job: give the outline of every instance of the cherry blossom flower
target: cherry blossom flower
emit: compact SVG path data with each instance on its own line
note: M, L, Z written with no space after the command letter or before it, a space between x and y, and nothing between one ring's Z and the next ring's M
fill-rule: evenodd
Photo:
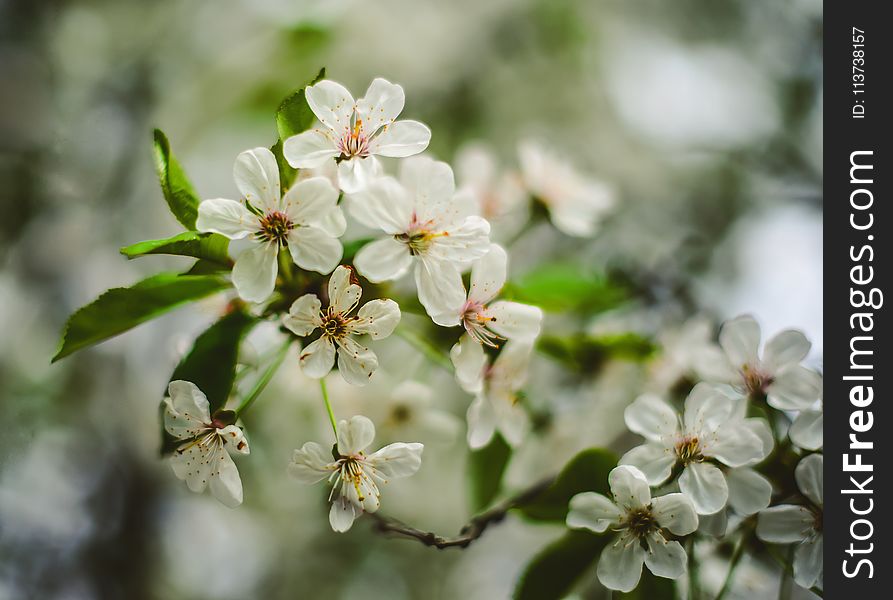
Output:
M802 459L795 469L795 477L798 487L803 495L808 501L808 505L777 505L760 512L756 531L759 538L768 542L782 544L796 544L793 563L794 579L798 584L806 588L823 587L823 456L819 454L811 454Z
M722 325L719 341L728 361L722 370L723 375L716 380L732 384L739 390L753 398L765 397L769 405L780 410L801 410L811 408L821 396L822 380L819 374L800 365L810 350L811 344L801 332L794 330L782 331L767 341L760 357L759 350L761 334L759 325L751 316L745 315L728 321ZM712 370L716 372L715 364Z
M380 178L350 197L349 208L351 215L362 224L383 231L387 236L366 245L357 253L354 262L358 272L374 283L400 278L413 267L419 300L431 317L452 313L466 298L461 272L489 251L489 223L474 214L473 202L467 195L456 195L453 173L448 164L425 157L415 157L402 162L399 181L389 177ZM449 324L458 324L458 317L454 317Z
M730 487L736 486L741 495L739 506L747 512L755 512L751 495L763 498L768 506L767 481L754 471L734 474L735 469L752 465L768 456L773 446L771 431L764 419L754 418L747 419L737 413L735 401L709 385L700 382L691 392L685 402L683 414L679 415L671 405L659 397L647 394L639 397L625 410L625 421L630 430L645 437L648 442L629 451L620 459L620 463L636 466L644 473L651 485L658 485L670 478L674 468L682 469L678 482L681 491L690 497L699 514L713 514L722 509L730 499ZM724 472L716 463L732 469ZM738 494L733 502L739 503Z
M461 323L466 332L453 348L451 354L457 377L465 390L474 393L480 391L483 384L483 369L486 363L484 345L495 348L506 339L531 340L539 336L543 314L538 307L507 301L492 302L505 284L507 272L507 254L500 246L492 244L488 253L473 264L471 272L470 287L467 298L458 310L452 313L437 315L433 320L442 325Z
M788 434L792 442L800 448L807 450L820 450L823 446L823 409L821 406L817 409L809 409L801 411L794 420L790 427Z
M633 466L622 465L613 469L609 475L609 482L613 499L591 491L577 494L570 501L566 524L572 528L585 528L600 534L610 529L620 535L602 551L597 568L598 580L609 589L628 592L634 589L640 580L643 564L656 576L675 579L686 573L687 554L678 541L668 539L668 533L682 537L692 533L698 528L698 516L690 499L683 493L674 493L652 498L648 482L642 472Z
M309 106L322 125L286 139L283 144L283 154L291 166L302 169L319 167L327 161L337 161L339 186L346 193L356 192L381 173L381 167L376 156L403 158L419 153L427 149L431 136L430 128L419 122L410 120L395 121L405 105L404 88L381 78L375 78L362 98L356 101L344 86L333 81L324 80L306 88L305 94Z
M528 368L533 349L533 339L520 339L507 342L491 365L485 359L479 378L473 386L464 389L470 393L474 393L475 397L467 412L467 438L469 446L474 449L486 446L497 430L512 447L520 444L529 427L529 419L527 414L519 403L520 398L518 392L526 382ZM468 336L462 336L460 353L479 345ZM462 361L462 357L453 359ZM458 382L463 386L463 379Z
M354 416L348 421L342 420L337 425L337 447L331 451L314 442L308 442L294 452L293 460L289 465L289 473L299 481L306 484L313 484L326 479L333 485L329 498L332 503L329 518L332 529L338 532L344 532L350 529L354 520L366 512L376 512L380 506L380 485L386 484L389 480L413 475L420 468L423 443L392 443L369 455L364 452L375 438L375 429L372 421L363 416Z
M469 192L477 202L476 214L488 220L492 228L491 237L499 236L503 240L517 233L529 217L529 198L518 173L500 170L495 156L487 146L477 142L461 147L454 160L457 182L460 190Z
M294 301L283 321L283 325L298 336L307 336L317 329L321 329L321 336L303 349L300 356L300 363L305 374L318 379L326 376L334 366L337 347L339 372L347 382L356 385L366 385L379 363L376 354L355 340L355 336L367 334L374 339L382 339L388 337L400 321L401 314L397 303L389 299L378 299L367 302L359 310L355 316L351 314L359 304L363 289L351 280L351 268L339 265L330 278L328 285L329 306L323 312L321 302L315 294L307 294Z
M199 204L196 228L203 232L216 232L232 240L247 239L252 246L237 257L232 273L233 282L241 298L247 301L260 302L266 300L274 290L278 269L279 248L287 247L294 262L301 268L327 274L339 263L343 250L338 237L344 233L345 221L337 204L338 194L329 181L320 177L301 180L281 196L278 165L271 151L262 147L240 153L233 168L235 181L244 198L244 202L226 199L207 199Z
M520 164L524 185L532 196L549 210L550 218L554 226L567 235L582 237L591 236L606 213L612 209L616 202L615 194L608 186L600 182L586 178L576 171L567 161L560 158L544 148L532 142L523 142L519 148Z
M242 483L236 466L229 453L249 454L249 447L242 430L234 424L225 425L211 417L209 403L204 393L195 384L177 379L168 385L168 396L164 401L164 426L169 434L184 442L176 449L171 457L171 465L176 477L185 480L190 491L201 493L207 486L218 501L231 508L239 506L243 499Z

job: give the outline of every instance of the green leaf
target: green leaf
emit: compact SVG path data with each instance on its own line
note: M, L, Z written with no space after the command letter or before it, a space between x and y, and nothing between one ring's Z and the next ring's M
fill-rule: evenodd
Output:
M675 585L673 580L653 575L647 568L644 567L640 581L636 588L632 591L627 593L615 592L613 598L620 600L676 600Z
M641 361L650 357L655 348L653 342L635 333L625 333L616 335L602 336L594 336L586 334L578 334L570 337L542 336L537 343L538 350L561 363L566 367L585 375L595 375L608 360L617 359L632 361Z
M168 140L162 131L154 129L154 149L156 168L164 196L172 213L183 226L190 230L195 229L199 199L179 163L171 152Z
M228 254L229 240L220 234L212 233L200 233L193 231L187 231L166 239L150 240L141 242L121 248L120 252L129 259L152 254L164 254L194 257L215 263L228 268L232 264Z
M605 545L612 539L613 535L595 535L586 531L569 530L561 538L550 544L533 558L522 574L512 596L517 600L559 600L567 596L581 576L597 559Z
M54 362L79 350L113 337L185 303L199 299L226 288L229 284L223 279L214 275L195 276L164 273L147 278L127 288L114 288L107 291L91 303L77 310L69 319L65 327L58 352L53 358Z
M292 136L305 131L311 127L314 121L315 117L306 100L305 93L305 88L316 83L325 77L325 68L322 68L313 80L305 86L286 97L279 105L276 115L276 123L280 141L283 141Z
M584 311L589 316L615 308L625 302L629 297L629 292L623 286L601 273L594 272L587 267L562 263L547 265L536 269L507 284L503 290L502 296L509 299L536 305L550 312Z
M502 478L511 456L511 448L500 435L496 434L485 448L469 452L469 459L468 468L473 506L472 511L476 512L488 507L500 490Z
M297 175L297 170L289 165L283 154L282 149L283 143L280 138L270 149L276 160L279 172L280 185L283 192L291 187Z
M610 451L599 448L591 448L578 453L561 471L553 484L533 501L519 508L524 516L536 520L564 522L566 518L570 499L578 493L589 491L609 495L608 474L617 464L617 457Z
M209 401L211 413L224 408L233 387L240 345L245 336L257 322L256 318L237 310L223 317L207 329L196 339L191 350L180 362L169 379L191 381L204 392ZM177 443L175 439L164 431L162 426L164 441L162 447L163 452L173 450Z

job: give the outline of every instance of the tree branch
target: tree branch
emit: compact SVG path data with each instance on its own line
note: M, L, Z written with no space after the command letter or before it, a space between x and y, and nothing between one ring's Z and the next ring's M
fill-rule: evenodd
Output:
M424 531L405 524L397 520L383 516L378 513L367 513L371 519L375 521L375 531L384 534L392 534L396 537L403 537L407 539L414 539L425 545L442 549L454 547L465 548L482 535L489 525L501 522L505 517L509 510L520 507L534 500L555 482L554 476L543 480L516 495L509 498L482 513L475 516L465 525L461 529L457 537L444 537L431 532Z

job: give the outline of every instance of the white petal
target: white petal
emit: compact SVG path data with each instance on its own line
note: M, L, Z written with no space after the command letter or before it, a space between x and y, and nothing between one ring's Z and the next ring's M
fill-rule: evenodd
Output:
M223 443L223 447L231 453L237 453L245 455L250 454L250 449L247 440L245 439L244 432L241 428L235 425L228 425L228 426L218 429L217 433Z
M801 410L809 408L822 396L822 378L819 374L800 365L790 365L777 372L774 381L767 389L767 401L771 406L780 410Z
M349 91L342 85L330 80L323 80L305 89L305 96L308 104L312 111L321 122L330 129L334 130L339 134L350 127L351 118L354 110L355 102Z
M385 157L408 157L420 153L428 147L431 137L431 130L425 125L415 120L400 120L389 125L377 136L370 142L370 152Z
M677 541L667 541L659 534L652 534L647 537L648 550L645 556L645 564L653 574L662 577L673 579L681 577L686 571L687 556L685 551Z
M487 253L489 248L489 241L490 225L486 220L475 216L469 216L459 225L448 230L445 235L434 238L428 253L432 258L463 263L469 263L481 257Z
M244 300L251 302L261 302L267 299L274 290L278 267L277 263L278 245L274 243L263 243L245 251L237 258L232 271L232 281L240 297Z
M770 504L772 492L772 485L767 479L752 469L746 468L736 468L726 473L726 478L729 490L729 504L739 514L745 516L756 513L767 508Z
M381 165L373 155L365 158L355 157L340 162L337 167L339 187L346 193L351 194L358 192L368 185L381 175L382 171Z
M569 509L566 519L567 526L573 528L586 528L598 533L603 533L610 527L619 524L623 516L623 512L609 499L601 494L590 492L585 492L573 496L569 503Z
M467 441L471 449L476 449L485 447L491 440L495 431L496 426L495 415L492 406L487 398L482 394L478 394L468 409L466 417L467 419Z
M348 531L351 527L355 519L362 515L362 510L358 508L351 502L345 498L339 497L334 500L331 507L329 515L330 525L334 531L341 533Z
M338 192L325 177L313 177L297 182L287 191L282 202L282 210L292 222L301 225L317 225L327 218L331 212L337 210Z
M339 263L343 254L343 249L340 241L319 228L311 226L299 226L289 232L288 237L288 248L293 261L303 269L314 271L324 274L330 273Z
M367 460L382 477L389 479L408 477L416 473L421 465L421 459L424 446L420 443L405 443L400 442L387 445L369 456Z
M699 532L717 538L723 538L729 530L729 510L726 509L710 515L700 515L698 521L699 522L698 529Z
M814 518L811 512L804 507L792 505L777 505L760 512L758 517L757 532L758 537L764 541L783 544L798 542L807 538L813 531Z
M455 371L455 375L462 389L469 393L477 393L483 389L483 371L487 363L487 358L482 346L467 334L463 334L458 342L451 348L450 355Z
M489 391L490 402L493 407L497 429L508 444L514 448L521 444L530 427L529 417L523 407L517 404L515 394L497 389Z
M715 458L724 464L731 467L739 467L759 460L765 457L763 440L751 430L744 426L743 420L734 420L725 423L715 430L711 437L701 440L701 451L704 456Z
M679 417L673 407L660 397L650 394L645 394L640 396L624 410L624 421L630 430L641 435L650 441L658 441L669 436L675 436L679 428Z
M358 272L371 282L376 283L396 279L405 274L412 264L412 257L407 246L389 237L380 239L365 245L357 253L353 262Z
M474 302L485 304L494 298L504 286L507 276L507 254L503 248L495 244L491 244L488 253L476 261L472 267L470 281L470 288L468 294L468 299Z
M344 213L340 206L336 206L321 217L314 225L318 227L333 237L340 237L346 232L347 222Z
M823 411L805 410L799 414L792 424L789 430L789 435L792 442L799 447L808 450L817 450L823 447Z
M742 315L724 323L720 331L719 340L730 361L735 368L740 368L745 365L755 365L757 361L757 355L760 338L760 328L756 321L750 315Z
M644 474L635 467L627 465L620 465L612 470L609 475L609 483L612 494L616 503L627 510L643 507L651 503L650 488Z
M666 528L675 535L683 536L694 532L698 527L699 520L693 504L689 497L681 493L672 493L651 499L652 513L661 527Z
M349 197L348 208L351 216L364 225L381 230L390 235L396 235L405 232L410 225L413 214L413 206L411 198L407 192L398 181L390 177L381 177Z
M762 440L762 451L757 455L748 464L757 464L770 455L775 445L775 440L768 423L765 419L755 417L751 418L743 419L743 425ZM748 400L742 399L746 407L747 401Z
M648 443L632 449L623 455L617 464L635 466L645 475L650 485L657 485L664 482L670 477L672 469L676 462L676 456L674 450L660 443Z
M592 235L603 215L614 206L616 199L614 192L610 187L596 182L591 182L584 185L559 201L549 204L550 219L556 228L567 235L578 237L587 237Z
M456 312L457 307L462 305L465 300L465 291L460 272L453 264L449 262L422 257L416 261L415 278L419 300L429 315L452 314Z
M699 514L712 514L717 512L725 506L728 498L728 487L723 473L715 466L708 463L691 463L683 471L678 480L680 490L691 498L696 510Z
M209 426L211 420L209 403L204 393L194 384L188 381L177 380L170 382L168 388L169 396L166 400L165 421L165 429L172 435L181 439L193 438L203 429Z
M241 480L236 465L227 452L222 450L217 454L215 464L210 477L209 486L212 493L216 499L228 507L234 508L240 505L243 499L243 492Z
M259 227L258 218L247 209L241 202L225 199L210 199L199 203L196 225L196 229L201 232L212 232L221 234L230 239L242 239L257 231Z
M336 157L341 153L333 136L329 131L318 129L311 129L285 139L282 150L284 158L292 167L301 169L312 168L317 168Z
M364 416L360 415L352 416L349 421L345 420L339 421L337 429L338 433L338 452L344 456L356 455L365 450L372 442L375 436L375 427L371 420Z
M359 320L353 325L353 331L358 334L368 334L374 339L382 339L390 336L400 321L401 315L399 307L395 301L388 299L376 299L368 302L361 307L357 315Z
M202 492L207 485L214 467L214 458L218 451L223 451L216 442L216 434L212 433L208 438L203 438L203 443L190 443L179 448L171 455L170 464L176 476L181 480L185 480L190 491L198 493Z
M542 310L537 307L508 301L497 301L489 306L483 313L492 320L486 326L499 335L507 339L531 339L539 336L543 315Z
M597 575L600 582L607 588L624 592L629 592L636 587L640 579L646 553L635 536L628 534L619 537L602 551L597 568Z
M314 484L330 476L336 468L331 452L316 442L306 442L301 449L295 449L291 463L288 466L288 473L303 484Z
M823 573L823 536L819 535L814 539L807 540L796 547L793 561L794 579L797 584L808 589L816 585L821 578Z
M378 359L374 352L347 336L338 341L338 367L341 375L349 384L360 386L366 385L378 366Z
M283 317L283 325L298 336L306 336L319 326L320 318L321 303L318 297L313 294L305 294L293 302L289 310L289 314Z
M358 302L362 294L362 288L358 285L351 282L351 268L341 265L336 268L332 274L328 283L329 305L333 310L339 313L344 313L353 309Z
M326 376L331 370L334 364L335 358L335 347L330 338L323 336L304 348L300 355L300 363L303 373L309 377L319 379Z
M799 488L802 493L813 502L819 506L823 506L823 455L819 454L811 454L800 460L795 470L795 477Z
M494 389L519 390L526 383L529 370L529 366L533 350L533 340L509 340L504 345L494 362L489 374L490 387Z
M255 208L265 213L278 209L281 197L278 165L275 157L269 149L264 147L258 147L239 154L234 164L234 178L239 189L246 201Z
M455 190L455 185L453 171L447 163L436 161L426 156L419 156L403 161L400 166L400 181L406 189L412 201L419 221L424 222L431 220L439 219L443 212L447 210Z
M712 431L730 418L735 407L733 400L711 385L703 382L697 384L689 394L685 401L683 419L684 428L687 433L696 435L704 431Z
M363 98L357 101L356 108L358 118L362 119L365 132L370 135L383 126L392 123L404 108L405 96L403 89L400 85L394 84L382 78L377 78L372 81Z
M763 354L763 365L769 372L773 372L787 365L798 364L807 356L811 347L810 343L802 332L795 330L785 330L772 337L766 344Z

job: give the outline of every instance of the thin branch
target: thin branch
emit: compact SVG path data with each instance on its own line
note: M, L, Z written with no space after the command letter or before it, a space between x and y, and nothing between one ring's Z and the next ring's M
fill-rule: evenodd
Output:
M550 477L530 487L516 495L473 517L460 531L458 536L452 537L445 537L415 528L396 520L383 516L378 513L368 513L370 518L375 521L375 530L380 533L417 540L424 545L442 549L454 547L465 548L475 540L481 537L486 529L492 524L498 523L504 519L509 510L520 507L533 501L555 482L555 477Z

